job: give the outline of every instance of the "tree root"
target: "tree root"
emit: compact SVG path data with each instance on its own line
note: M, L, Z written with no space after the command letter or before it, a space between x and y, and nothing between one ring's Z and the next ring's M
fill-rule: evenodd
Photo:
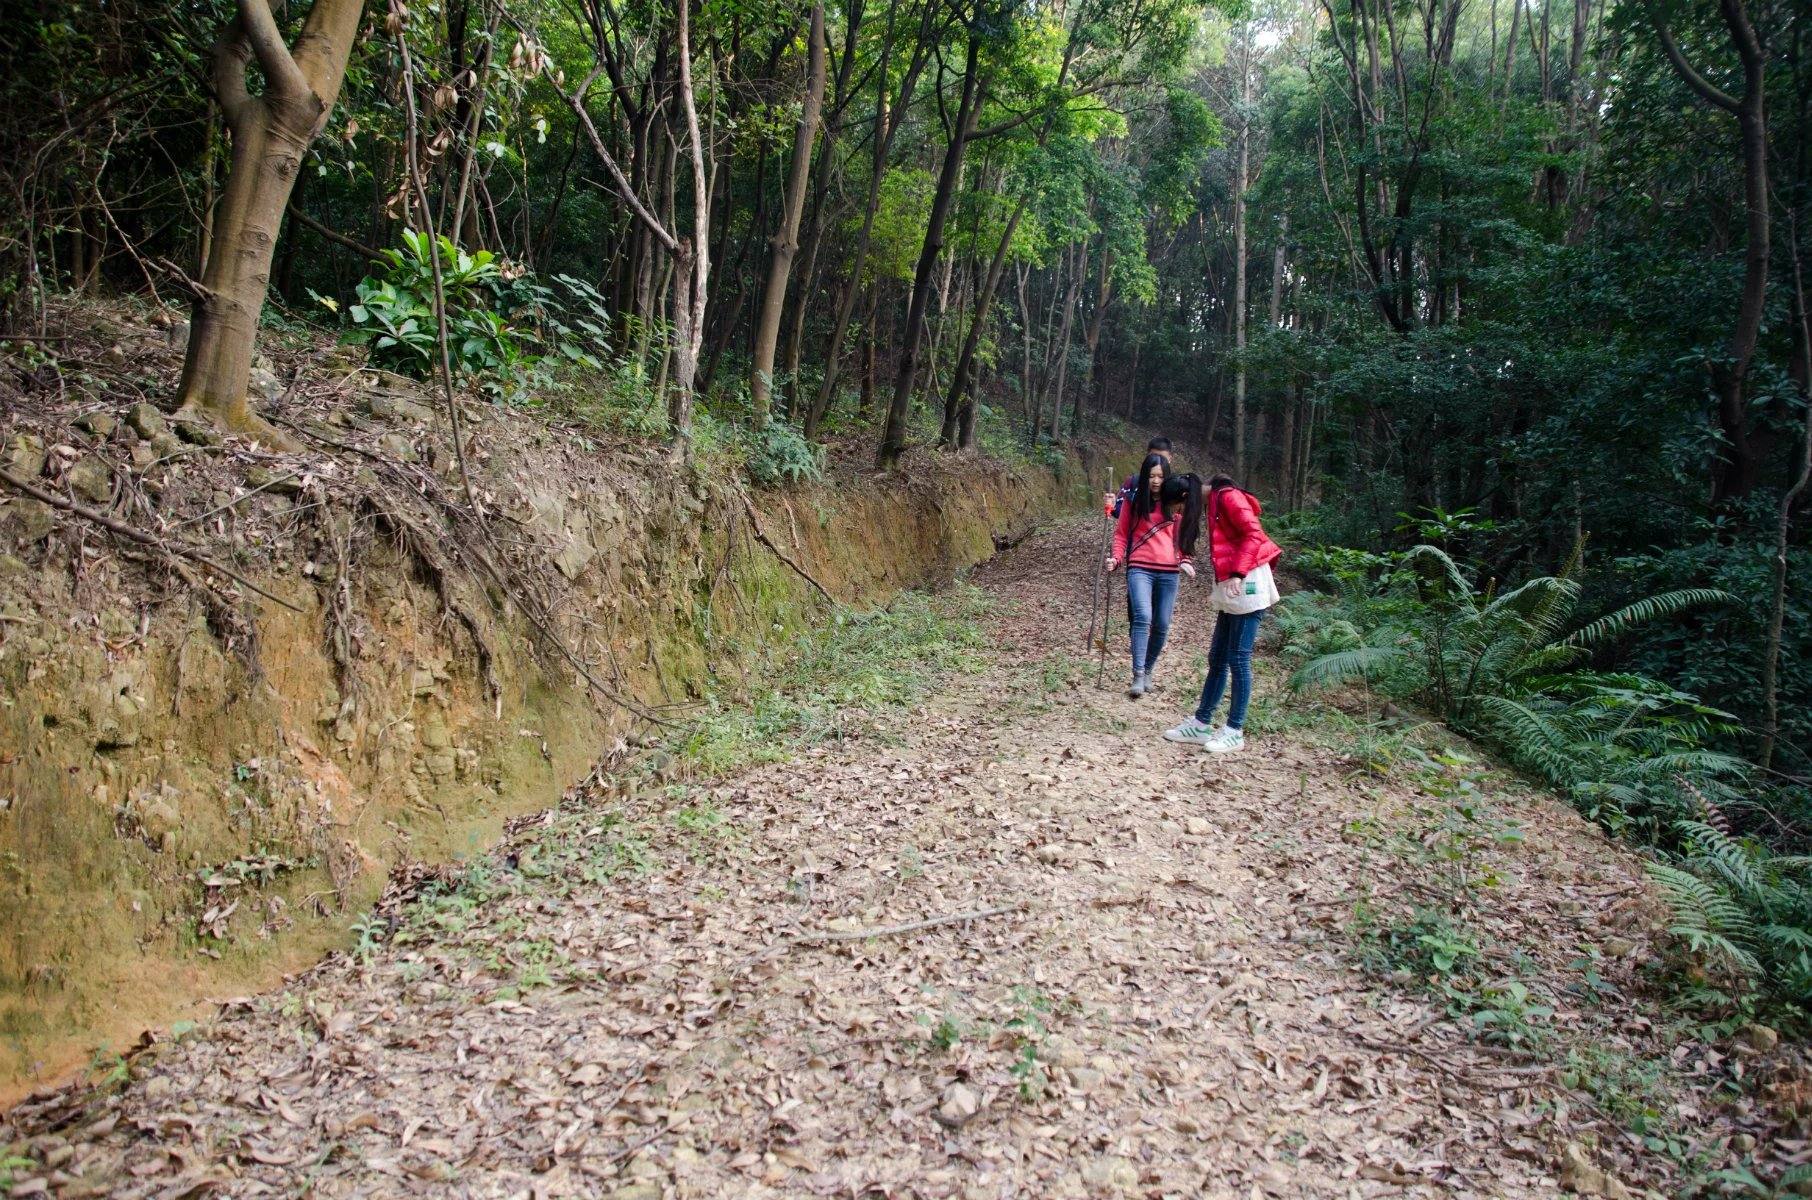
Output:
M217 573L286 608L299 613L306 612L303 608L267 590L244 576L185 546L171 543L98 511L65 499L4 471L0 471L0 482L27 496L100 526L117 535L150 548L169 557L185 559Z
M747 493L738 488L736 493L742 501L751 527L757 539L787 566L807 582L834 606L838 601L826 587L769 537L762 528L755 507Z

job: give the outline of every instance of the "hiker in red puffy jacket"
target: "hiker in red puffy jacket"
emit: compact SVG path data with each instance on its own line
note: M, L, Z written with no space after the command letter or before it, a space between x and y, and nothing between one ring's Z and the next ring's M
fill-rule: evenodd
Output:
M1252 688L1251 655L1263 613L1279 599L1271 567L1282 551L1266 534L1260 522L1261 507L1256 497L1237 487L1229 476L1217 475L1210 479L1206 521L1215 580L1211 602L1217 614L1207 676L1195 716L1163 734L1168 740L1199 745L1212 753L1239 751L1244 745L1243 727ZM1232 688L1227 724L1217 729L1211 723L1229 682Z
M1104 515L1110 519L1118 519L1124 502L1132 497L1139 483L1139 474L1135 473L1127 478L1118 490L1104 493ZM1148 442L1147 455L1156 454L1164 460L1166 469L1170 468L1172 457L1172 445L1168 437L1156 436Z

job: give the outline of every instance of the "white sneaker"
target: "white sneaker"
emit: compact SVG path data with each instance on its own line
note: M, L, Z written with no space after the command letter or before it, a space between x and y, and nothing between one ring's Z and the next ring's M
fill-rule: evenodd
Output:
M1204 750L1210 753L1229 753L1243 749L1245 742L1242 730L1223 727L1216 731L1202 743Z
M1215 737L1219 735L1221 731L1192 717L1175 727L1165 731L1163 737L1168 741L1205 746Z

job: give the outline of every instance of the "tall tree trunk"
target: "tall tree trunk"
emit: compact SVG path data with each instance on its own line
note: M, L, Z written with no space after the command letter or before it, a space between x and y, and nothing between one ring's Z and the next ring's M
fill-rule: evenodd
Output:
M1067 290L1064 294L1061 320L1057 340L1057 352L1055 378L1052 390L1052 407L1049 434L1053 443L1059 442L1067 379L1068 357L1073 328L1073 319L1078 306L1081 288L1087 276L1087 242L1078 243L1075 251L1076 261Z
M185 410L204 410L230 428L271 433L251 411L246 397L259 322L282 218L308 146L323 127L339 93L362 13L362 0L314 0L293 50L285 45L267 0L239 0L237 14L224 30L214 54L214 85L232 140L230 171L214 225L200 290L193 301L191 330L179 392ZM247 88L247 73L255 60L264 79L263 91L254 97Z
M857 301L864 289L864 271L871 242L889 152L916 89L917 80L928 61L936 9L928 3L922 11L918 37L910 42L911 50L898 87L897 102L889 103L889 67L896 38L894 23L895 10L890 9L883 33L875 82L876 98L875 128L871 134L872 165L861 225L851 255L851 261L823 357L823 375L805 424L807 438L813 438L833 396L840 375L842 348ZM864 366L862 412L868 412L873 390L872 332L863 354ZM873 304L874 288L867 291Z
M864 327L866 331L863 350L858 401L858 412L864 419L872 415L878 374L877 353L878 317L880 286L878 279L868 287Z
M1032 327L1034 318L1030 308L1027 290L1030 268L1028 264L1021 263L1016 270L1016 287L1022 333L1021 397L1023 414L1028 419L1028 435L1035 446L1040 431L1041 393L1035 393L1033 385L1032 356Z
M1812 483L1812 388L1801 382L1805 412L1798 477L1780 500L1772 565L1771 607L1764 647L1761 681L1764 719L1763 736L1758 761L1764 770L1771 768L1780 732L1779 697L1779 668L1783 637L1788 577L1791 522L1795 506ZM1812 315L1808 314L1795 218L1791 227L1794 303L1801 353L1812 363Z
M798 247L798 238L812 162L812 153L825 91L826 59L823 2L819 0L811 9L806 93L800 123L796 133L784 199L781 226L773 240L773 252L755 332L751 391L754 426L760 430L768 420L776 350L792 262Z
M971 29L968 40L961 95L955 125L944 159L917 264L905 323L901 331L900 353L893 392L877 454L877 464L884 468L894 467L904 452L912 392L918 366L918 352L924 336L927 310L945 235L945 227L954 200L969 136L973 133L980 107L981 82L978 72L981 33Z
M1027 207L1027 202L1021 199L1011 215L989 266L974 307L974 315L961 348L952 383L952 399L958 410L957 447L966 450L975 446L977 354L982 333L1008 259L1012 242Z
M1744 177L1746 220L1745 274L1737 316L1727 346L1726 361L1712 368L1718 399L1717 415L1725 443L1713 471L1713 503L1745 497L1757 484L1765 455L1751 429L1743 394L1748 369L1754 354L1765 309L1770 250L1770 222L1767 131L1764 98L1766 58L1742 0L1720 0L1720 8L1743 67L1744 90L1739 98L1727 94L1704 78L1684 57L1665 24L1657 18L1654 24L1666 55L1687 85L1705 101L1732 114L1738 122Z
M1101 336L1106 316L1113 297L1112 273L1113 251L1104 247L1100 262L1097 292L1094 307L1083 336L1090 365L1090 378L1087 393L1099 398L1105 396L1100 358ZM1079 435L1085 418L1085 407L1080 398L1073 410L1072 428L1073 434Z
M684 113L692 178L693 229L689 237L677 238L673 316L676 342L675 386L669 396L669 424L677 445L684 445L690 438L696 367L703 340L710 266L709 245L711 198L705 168L706 149L699 124L691 66L690 23L690 0L676 0L677 61L681 107Z
M1251 92L1251 29L1249 21L1242 36L1241 75L1240 89L1242 113L1234 197L1234 286L1233 315L1236 370L1233 419L1233 475L1244 480L1246 468L1246 407L1247 373L1244 357L1247 331L1247 205L1246 200L1250 163L1250 121L1244 114L1249 111Z

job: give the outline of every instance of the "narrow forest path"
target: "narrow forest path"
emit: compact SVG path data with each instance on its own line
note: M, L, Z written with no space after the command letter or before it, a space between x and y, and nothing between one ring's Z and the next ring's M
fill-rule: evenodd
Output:
M695 788L648 788L624 800L583 793L525 829L491 867L401 910L389 929L265 998L239 1003L149 1061L99 1121L40 1142L64 1195L567 1196L662 1197L1555 1196L1566 1182L1617 1196L1624 1184L1590 1174L1619 1135L1559 1083L1553 1057L1472 1042L1425 990L1355 966L1355 912L1425 902L1456 859L1430 853L1429 790L1366 773L1335 745L1273 726L1242 755L1218 759L1157 738L1191 704L1208 623L1200 583L1186 587L1155 697L1125 699L1118 608L1107 690L1079 651L1099 524L1081 520L1039 535L975 573L990 598L983 665L916 711L885 714L835 746ZM1498 877L1477 916L1496 949L1561 999L1551 1029L1666 1064L1628 990L1639 949L1640 872L1567 810L1512 788L1488 798L1498 830L1529 827L1529 838L1460 837L1466 870ZM1614 937L1632 948L1602 959L1577 997L1565 964ZM862 938L859 932L981 912L979 918ZM1650 1171L1626 1161L1606 1165L1632 1183Z

